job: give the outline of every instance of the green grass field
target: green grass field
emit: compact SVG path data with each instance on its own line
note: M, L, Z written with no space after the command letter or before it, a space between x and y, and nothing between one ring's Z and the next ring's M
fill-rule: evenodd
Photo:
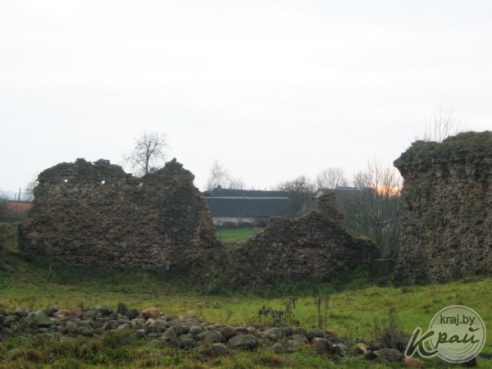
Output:
M37 310L59 305L64 308L83 307L88 308L98 305L107 305L115 309L120 301L134 308L156 307L166 314L181 314L193 310L199 319L211 322L241 326L262 324L271 325L271 320L258 318L258 309L264 305L281 310L289 294L295 293L299 298L293 314L300 327L309 328L317 326L319 316L312 292L292 286L279 286L279 290L261 294L233 291L227 295L209 296L198 286L190 286L183 283L165 281L156 273L140 271L104 271L86 270L55 264L44 258L35 258L22 255L11 242L4 253L4 260L14 271L0 270L0 305L9 311L21 307ZM178 351L158 346L154 342L137 341L115 345L101 339L65 340L39 342L33 337L11 338L0 343L0 368L195 368L366 368L366 360L351 356L340 366L308 349L289 354L275 354L264 348L254 352L230 352L226 357L214 358L204 357L195 352ZM325 328L334 329L346 342L355 343L362 339L374 339L375 327L384 323L391 308L397 313L399 327L408 335L418 326L426 329L434 314L446 306L457 304L469 306L479 313L487 326L488 332L492 331L492 277L436 285L395 288L391 286L380 287L361 282L346 284L352 288L339 290L329 285L316 286L322 298L329 296L329 303L322 306L322 318L326 319ZM492 361L479 358L479 368L492 368ZM492 353L492 335L489 333L484 352ZM437 367L437 360L426 361L426 367Z
M222 243L227 244L239 242L243 241L256 234L261 232L262 228L239 228L235 229L217 229L217 237Z

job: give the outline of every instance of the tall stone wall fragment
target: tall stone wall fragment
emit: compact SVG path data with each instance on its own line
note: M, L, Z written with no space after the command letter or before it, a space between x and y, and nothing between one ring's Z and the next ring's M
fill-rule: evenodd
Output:
M396 275L399 280L418 283L446 281L474 275L490 275L492 271L492 132L488 131L479 133L473 132L462 133L446 139L441 143L417 141L394 162L404 178L403 197L403 218L400 250L396 265Z
M27 219L20 226L20 247L24 250L48 255L70 264L102 267L164 269L184 274L193 263L212 258L222 246L216 241L215 231L205 199L193 183L194 176L175 160L167 163L164 168L140 178L125 173L122 168L103 159L93 163L78 158L75 163L62 163L43 171L38 178L39 183L35 189L35 201Z

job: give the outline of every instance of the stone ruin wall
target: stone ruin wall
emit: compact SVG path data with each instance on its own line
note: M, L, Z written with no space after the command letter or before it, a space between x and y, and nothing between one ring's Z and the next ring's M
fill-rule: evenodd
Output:
M163 269L179 272L210 254L214 254L220 247L216 239L214 227L205 200L193 183L194 176L174 160L166 164L164 168L140 178L125 173L121 167L102 160L92 163L79 158L75 163L62 163L43 171L38 178L39 183L35 189L35 201L27 219L20 226L20 246L22 250L49 255L70 264L101 267Z
M403 216L400 249L396 264L396 275L399 280L412 283L439 282L476 275L490 275L492 271L492 131L479 133L467 132L448 138L441 143L417 141L394 163L404 177L403 198Z
M345 229L343 215L336 209L334 192L328 192L319 199L318 207L298 219L272 218L265 230L237 248L236 254L237 262L243 272L230 277L235 285L262 284L275 284L293 281L299 282L312 281L319 281L344 276L360 268L370 268L378 257L379 253L375 245L370 241L352 237Z
M43 171L38 178L39 183L35 189L35 202L27 218L19 227L20 248L24 251L47 255L69 264L105 268L137 268L167 270L170 275L182 275L197 283L219 283L232 286L321 280L327 276L338 276L368 265L379 255L373 243L351 237L344 229L343 218L336 209L334 193L330 193L320 198L318 207L303 217L295 220L275 218L264 231L239 246L226 248L216 240L215 229L204 197L193 184L193 175L174 160L166 164L164 168L140 178L125 173L121 167L102 160L92 163L79 158L75 163L62 163Z

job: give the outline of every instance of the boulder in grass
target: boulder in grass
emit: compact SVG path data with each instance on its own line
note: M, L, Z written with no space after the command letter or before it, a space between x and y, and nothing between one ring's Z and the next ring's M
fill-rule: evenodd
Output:
M30 327L48 327L52 326L55 322L53 318L52 320L44 311L37 311L29 314L27 318L27 322Z
M161 313L159 309L155 308L148 308L144 310L143 310L141 314L142 314L143 318L147 320L148 319L150 318L157 319L160 317Z
M366 354L369 351L367 345L364 343L360 342L356 345L355 349L356 353L362 354Z
M332 329L326 330L326 336L327 338L331 338L338 337L338 335L336 331Z
M222 356L226 354L228 350L227 346L222 343L216 343L212 344L212 351L215 357L216 356Z
M234 328L227 326L223 327L222 327L219 332L228 340L236 335L236 331Z
M106 317L112 314L113 314L113 309L110 308L110 307L102 305L98 305L93 308L99 315Z
M195 341L192 334L185 334L178 337L178 344L180 349L190 349L194 347L195 345Z
M225 337L219 332L210 330L212 331L207 331L203 333L198 334L196 337L197 340L202 340L204 344L223 343L226 341Z
M22 319L28 316L29 313L30 312L22 308L18 307L16 309L15 307L14 313L18 318Z
M49 317L55 317L55 315L60 309L60 308L57 304L46 309L45 312Z
M335 344L332 346L332 350L331 353L337 355L341 357L344 357L346 354L348 348L345 344L341 343L337 343L339 344Z
M228 351L228 347L225 344L221 343L215 343L211 344L206 344L199 347L199 352L203 355L211 357L217 357L226 355Z
M203 332L205 332L205 328L199 325L194 325L190 327L189 333L193 334L194 336L199 334Z
M390 362L392 362L401 361L404 357L403 353L400 351L396 349L390 348L382 348L382 349L375 351L374 352L375 355L383 358Z
M274 327L266 330L265 331L263 334L265 338L269 339L271 341L278 341L285 336L285 331L281 328Z
M257 338L253 335L249 334L240 334L236 336L235 336L230 339L228 343L230 348L245 349L252 350L258 347L258 342Z
M328 339L324 338L314 337L312 343L313 341L313 346L318 353L320 354L331 353L333 347L331 343Z
M307 331L306 337L308 338L309 342L313 341L313 340L315 337L320 338L325 338L325 334L323 330L319 329L315 328L317 329L313 329L308 332Z
M409 357L405 357L403 360L403 365L406 367L420 368L424 368L424 363L421 359L417 358Z
M275 342L270 348L271 351L277 354L283 353L287 352L287 349L285 345L279 342Z
M129 309L131 310L127 310L124 315L128 317L130 320L133 319L137 318L140 314L138 310L136 309Z

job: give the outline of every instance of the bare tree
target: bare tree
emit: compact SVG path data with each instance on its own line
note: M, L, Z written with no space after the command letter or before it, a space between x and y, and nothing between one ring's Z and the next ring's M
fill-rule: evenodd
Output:
M125 162L129 163L132 168L145 175L152 171L157 169L164 164L165 154L165 149L168 147L165 136L155 132L151 133L145 133L140 137L135 140L135 145L132 152L128 155L124 157Z
M38 185L38 181L37 178L28 183L24 191L24 196L27 201L33 201L34 199L34 190L37 185Z
M320 188L329 189L333 189L340 186L343 187L348 186L348 181L344 174L343 169L335 167L328 167L320 172L316 180L319 189Z
M210 171L210 176L206 186L207 190L212 190L219 187L225 188L228 184L230 175L228 170L226 169L216 160L213 164Z
M300 213L306 209L310 204L313 198L314 193L316 189L316 185L306 176L300 176L292 180L283 182L277 185L276 189L280 191L284 191L288 193L289 199L293 207L296 212Z
M454 115L453 108L445 106L443 102L440 103L439 109L435 111L431 120L426 120L426 128L422 139L425 141L429 141L442 142L446 138L453 135L457 134L459 131L460 122L456 119Z
M219 187L229 189L244 189L244 183L242 179L238 178L233 178L228 170L224 168L220 162L216 160L213 164L210 171L210 176L207 182L206 188L207 192Z
M241 190L245 188L245 186L244 182L242 178L230 178L228 186L228 188L233 189L241 189Z
M376 243L383 258L394 258L398 249L398 242L401 213L401 203L400 194L402 186L402 178L394 167L386 166L376 162L369 162L366 171L359 171L353 178L355 189L340 205L345 215L348 229L354 235L368 237Z

